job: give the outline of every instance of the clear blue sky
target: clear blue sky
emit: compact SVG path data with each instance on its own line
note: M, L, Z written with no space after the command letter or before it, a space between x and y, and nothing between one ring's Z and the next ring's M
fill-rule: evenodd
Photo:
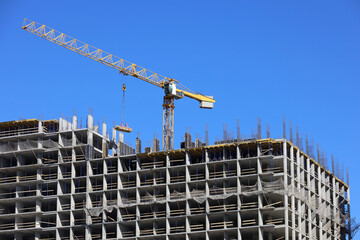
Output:
M204 138L205 123L209 125L210 142L222 136L223 122L236 134L236 119L240 119L242 135L250 136L251 130L256 131L257 117L262 117L263 131L268 122L273 137L280 137L282 133L282 115L298 126L304 137L306 133L329 155L333 154L350 169L352 205L352 214L360 219L360 208L356 203L360 201L360 176L358 172L360 165L358 150L359 143L360 63L360 3L354 0L346 1L60 1L10 1L0 0L0 38L1 108L0 121L41 117L48 119L58 118L60 114L71 116L74 109L84 120L89 106L93 108L96 121L102 121L105 117L109 125L121 122L122 82L126 81L128 87L126 99L126 120L135 132L126 136L127 142L134 143L138 131L145 145L149 145L155 132L161 137L162 125L162 90L134 78L121 76L113 69L81 56L20 29L24 17L52 27L69 35L158 73L178 80L190 88L216 98L214 110L200 110L196 101L187 99L176 102L175 117L175 144L177 148L188 126L194 136L199 133Z

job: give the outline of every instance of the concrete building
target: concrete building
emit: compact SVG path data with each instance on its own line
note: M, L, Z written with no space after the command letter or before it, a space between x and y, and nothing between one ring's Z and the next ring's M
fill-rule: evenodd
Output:
M71 122L64 119L44 121L34 119L0 123L0 239L72 240L97 239L154 239L158 240L257 239L273 240L290 239L317 239L321 240L350 239L349 229L350 205L349 186L285 139L260 139L246 140L209 146L194 147L187 142L185 148L166 152L158 151L158 141L144 153L123 143L123 137L116 139L116 132L112 129L112 137L107 136L106 124L94 127L93 118L89 114L86 127L80 128L75 115Z

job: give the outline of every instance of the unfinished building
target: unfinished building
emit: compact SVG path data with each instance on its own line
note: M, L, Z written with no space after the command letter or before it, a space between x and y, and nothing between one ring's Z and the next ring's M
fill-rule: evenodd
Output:
M191 147L170 151L159 151L159 142L154 140L154 149L147 148L145 154L128 146L120 139L116 139L116 132L112 129L112 137L107 136L106 124L94 127L93 118L89 114L85 128L80 127L74 115L72 122L63 119L44 121L34 119L0 123L0 239L35 240L142 239L170 240L249 239L281 240L286 239L317 239L322 240L349 239L350 200L349 187L329 171L285 139L254 139L208 146Z

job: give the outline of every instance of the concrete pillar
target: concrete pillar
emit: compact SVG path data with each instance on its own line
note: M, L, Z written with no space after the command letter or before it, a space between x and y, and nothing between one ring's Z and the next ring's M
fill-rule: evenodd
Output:
M142 153L141 152L142 148L141 143L141 139L140 138L136 138L136 154Z
M261 150L260 145L258 142L256 145L257 155L257 157L261 156Z
M199 139L195 139L195 147L201 147L202 145L201 140Z
M111 154L113 156L115 156L116 150L115 145L116 147L115 143L117 142L116 135L116 131L113 127L112 129L112 139L111 139L114 144L112 145Z
M56 229L55 236L55 238L56 240L61 239L62 236L60 236L59 229ZM66 237L67 237L67 236L66 235Z
M121 230L119 225L117 223L116 226L116 231L115 229L116 233L116 239L122 238ZM119 213L118 216L120 216ZM118 220L119 222L119 219Z
M209 155L209 149L205 149L205 161L206 163L210 162Z
M107 135L107 127L106 123L103 123L102 128L102 137L103 135L102 144L102 156L103 158L107 157L108 153L108 148L106 139Z
M22 222L20 218L21 217L15 216L15 225L14 229L16 230L20 228L19 227L18 224L22 224L20 223ZM21 238L23 237L19 238L19 239L23 239ZM16 239L18 239L17 237Z
M121 132L118 133L119 137L119 142L124 142L124 134Z
M93 130L94 128L93 116L90 114L88 114L87 121L87 128Z
M155 138L153 138L153 152L157 152L160 151L160 143L159 139Z
M191 232L191 228L190 225L191 227L191 222L189 218L187 217L186 216L185 223L185 231L187 232ZM185 209L186 211L186 215L190 215L190 211L188 205L188 201L186 201L186 209ZM190 235L189 238L190 239L191 239Z
M263 238L262 229L259 227L257 227L258 231L258 236L254 235L253 236L253 240L263 240Z
M73 230L74 229L70 228L70 235L69 240L74 240L74 235ZM71 214L70 214L71 216L73 215ZM72 226L72 223L71 224Z
M289 239L289 231L288 224L289 220L288 211L288 198L286 197L284 197L284 203L285 211L284 215L285 221L285 239ZM286 173L288 172L287 161L287 143L286 139L284 139L282 145L283 143L283 160L284 172ZM284 186L288 187L288 179L286 176L284 179Z
M319 167L317 168L318 178L319 176L318 183L318 193L320 197L318 199L318 204L322 210L323 205L322 207L322 202L321 198L322 196L321 185L322 177L321 168ZM321 214L320 213L319 232L320 230L319 240L323 240L324 239L323 236L322 229L323 231L323 226ZM322 211L319 212L322 213Z
M192 146L192 137L190 133L185 132L184 145L185 148L191 148Z
M40 215L36 215L35 220L35 227L40 228L38 227L42 227L40 225L41 217ZM36 212L41 212L41 200L36 200Z
M137 220L135 227L135 233L136 237L140 237L140 228L139 223ZM138 206L136 208L137 213L135 214L138 216L140 216L140 212Z
M239 159L241 158L241 150L239 145L237 145L236 148L236 158Z
M106 231L105 226L106 225L102 224L102 238L100 239L107 239L106 236ZM104 213L104 218L106 218L105 214ZM104 219L107 220L109 219Z
M42 121L38 121L38 131L39 133L43 133L44 131L43 126L43 122Z
M299 235L300 237L303 233L302 230L303 232L302 225L302 220L301 216L302 214L301 202L298 198L297 203L298 217L297 221L298 219L298 227Z
M295 188L294 181L294 172L295 170L294 166L294 162L296 161L294 152L295 150L293 146L291 146L290 156L291 160L290 166L291 184L291 188L292 190ZM295 213L294 209L295 203L295 196L293 195L291 195L291 202L292 212L291 216L292 222L292 231L291 236L292 234L292 239L296 239L295 230Z
M77 129L78 120L76 115L73 115L72 122L72 128L73 130Z
M165 232L167 235L170 234L170 226L169 221L170 220L166 219L165 224L165 231L167 232ZM167 202L166 205L166 216L167 218L170 214L170 210Z
M40 224L41 220L41 216L40 215L36 215L35 218L35 228L39 228L42 226Z
M103 121L102 128L102 135L105 139L107 136L107 124L104 122Z
M91 240L91 232L89 228L89 226L87 223L85 226L85 240Z

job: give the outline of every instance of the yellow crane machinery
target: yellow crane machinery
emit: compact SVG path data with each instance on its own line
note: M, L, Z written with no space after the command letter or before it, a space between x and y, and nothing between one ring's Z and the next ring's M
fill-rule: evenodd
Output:
M206 96L192 91L180 84L180 82L174 79L165 77L116 56L71 37L63 33L57 31L49 27L24 18L24 22L22 28L27 31L77 53L113 68L125 75L129 75L137 78L151 84L164 89L165 94L163 104L163 150L168 150L173 149L174 119L174 100L184 98L184 96L197 100L200 104L200 108L206 108L211 109L215 100L210 96ZM122 130L128 132L132 130L123 126L118 126L116 130Z

